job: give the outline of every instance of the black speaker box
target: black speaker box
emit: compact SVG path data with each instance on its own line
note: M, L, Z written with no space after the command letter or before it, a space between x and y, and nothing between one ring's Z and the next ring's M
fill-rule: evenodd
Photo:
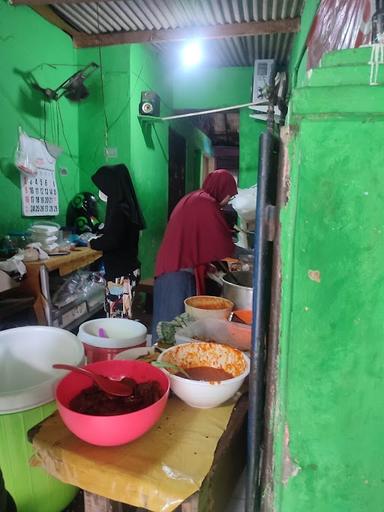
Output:
M160 116L160 98L155 92L151 91L142 91L141 96L141 101L139 105L139 114L142 115L156 116Z

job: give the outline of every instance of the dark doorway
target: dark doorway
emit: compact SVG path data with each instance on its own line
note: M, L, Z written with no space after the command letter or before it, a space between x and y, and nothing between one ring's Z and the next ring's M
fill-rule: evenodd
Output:
M237 180L239 171L239 146L214 146L215 163L216 161L215 167L218 169L227 169Z
M186 154L186 142L183 136L171 129L169 129L169 148L168 183L168 218L177 203L185 194L185 176Z

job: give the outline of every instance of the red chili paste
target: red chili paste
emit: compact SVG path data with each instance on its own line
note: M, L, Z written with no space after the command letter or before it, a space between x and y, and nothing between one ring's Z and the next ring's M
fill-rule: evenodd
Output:
M220 381L230 379L234 376L220 368L208 367L193 367L191 368L186 368L186 371L192 380L205 381ZM181 373L177 373L176 375L182 377L186 377Z

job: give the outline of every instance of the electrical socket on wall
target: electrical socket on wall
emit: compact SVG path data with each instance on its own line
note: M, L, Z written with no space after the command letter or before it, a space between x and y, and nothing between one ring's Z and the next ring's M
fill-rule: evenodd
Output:
M117 156L118 152L117 147L106 147L104 151L105 151L105 154L106 158L117 158Z

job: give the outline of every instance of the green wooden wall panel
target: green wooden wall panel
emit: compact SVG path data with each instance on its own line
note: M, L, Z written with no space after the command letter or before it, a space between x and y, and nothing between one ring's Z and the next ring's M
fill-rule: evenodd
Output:
M382 153L381 149L384 130L382 86L348 85L360 71L367 52L366 48L359 50L346 50L323 58L322 67L315 71L305 87L295 89L291 106L289 156L289 200L281 212L282 302L278 367L278 395L275 405L273 428L275 432L274 457L274 503L276 511L355 512L381 509L384 474L381 462L384 452L380 439L384 416L382 407L384 359L382 344L383 330L382 321L384 305L383 277L379 267L384 256L383 205ZM335 87L335 75L329 70L336 70L339 87ZM352 55L356 63L355 72L350 72L353 67Z

